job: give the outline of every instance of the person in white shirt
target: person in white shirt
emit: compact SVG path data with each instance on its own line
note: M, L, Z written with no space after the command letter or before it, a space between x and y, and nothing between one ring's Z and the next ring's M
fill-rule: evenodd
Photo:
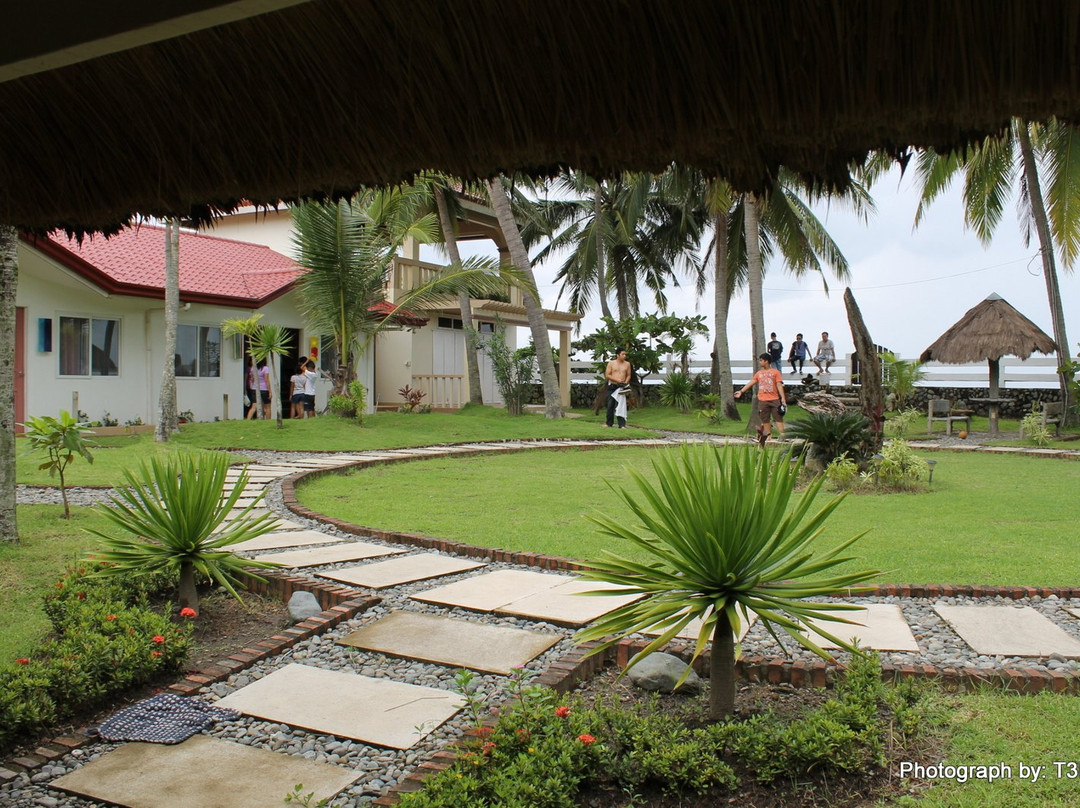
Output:
M315 364L312 360L308 359L305 366L304 373L305 384L304 393L304 403L305 417L315 417L316 413L315 400L316 393L315 382L318 376L315 370Z
M818 345L815 353L814 360L819 372L830 373L829 369L831 365L835 360L835 348L834 344L829 338L828 332L822 332L822 338ZM826 364L824 370L822 370L822 363Z

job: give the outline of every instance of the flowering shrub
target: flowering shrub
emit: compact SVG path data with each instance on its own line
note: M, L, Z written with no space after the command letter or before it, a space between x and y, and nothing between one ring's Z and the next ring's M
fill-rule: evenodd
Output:
M650 699L630 707L621 704L555 705L552 692L534 688L522 694L522 701L500 713L499 722L482 738L475 738L452 767L426 780L423 790L402 796L401 808L450 808L490 805L536 808L568 808L581 804L582 791L640 793L659 790L676 798L669 804L692 805L728 804L730 793L738 784L732 764L737 764L760 783L836 776L883 764L887 748L902 756L907 742L948 716L923 685L910 681L891 687L882 682L879 658L874 655L853 658L831 699L795 718L767 714L688 728L679 715L663 711ZM699 716L699 710L687 709L687 715Z
M135 685L143 684L180 667L189 650L191 624L176 625L166 616L151 610L147 604L151 581L122 578L95 580L87 577L87 569L70 571L45 598L45 610L53 626L55 636L41 645L34 655L0 664L0 750L7 749L19 741Z

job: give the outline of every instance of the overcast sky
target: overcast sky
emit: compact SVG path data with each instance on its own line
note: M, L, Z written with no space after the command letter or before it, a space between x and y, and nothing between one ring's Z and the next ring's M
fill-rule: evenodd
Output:
M1051 335L1052 330L1040 260L1035 246L1024 248L1013 200L991 245L985 248L964 225L958 184L935 202L917 231L912 229L917 200L912 173L901 180L898 168L871 189L878 211L867 224L837 207L818 206L817 213L847 258L852 271L850 285L873 340L907 358L914 358L973 306L995 291ZM842 297L845 286L829 278L830 293L826 295L817 276L798 281L789 275L780 260L773 260L766 269L764 300L766 332L775 331L787 347L800 331L813 349L822 331L829 331L840 355L853 351ZM1080 335L1080 276L1058 269L1072 354L1076 354ZM728 330L733 358L750 354L749 306L745 293L740 293L732 303ZM691 288L669 289L670 311L681 316L703 314L711 329L713 313L711 286L699 301ZM559 288L552 282L558 262L537 268L536 275L545 308L553 308ZM599 327L599 314L589 314L583 322L583 335ZM468 252L492 253L476 244ZM707 359L707 349L701 349L695 358Z

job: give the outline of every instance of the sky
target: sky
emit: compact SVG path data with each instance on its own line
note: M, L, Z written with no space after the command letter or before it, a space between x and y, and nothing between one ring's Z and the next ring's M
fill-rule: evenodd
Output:
M873 340L904 358L915 358L969 309L996 292L1052 336L1052 329L1044 279L1036 246L1024 247L1013 199L1002 219L992 243L985 248L964 224L959 182L931 206L927 217L916 231L912 227L918 200L913 171L903 178L896 168L871 189L878 211L866 222L835 205L817 204L815 211L849 261L851 278L849 284ZM843 300L844 284L829 276L829 293L823 290L820 275L796 281L779 260L775 259L766 268L764 287L765 328L788 346L800 331L813 349L823 331L829 331L840 356L853 351ZM1075 356L1080 335L1080 274L1058 268L1071 351ZM712 287L698 300L691 285L668 290L669 311L680 316L705 315L710 328L713 320ZM732 357L750 354L749 303L743 291L733 301L728 322ZM559 262L553 261L534 269L545 308L555 308L559 287L552 282ZM462 244L463 254L495 255L493 246ZM582 335L595 331L600 325L598 311L583 319ZM706 360L709 350L703 343L693 357Z

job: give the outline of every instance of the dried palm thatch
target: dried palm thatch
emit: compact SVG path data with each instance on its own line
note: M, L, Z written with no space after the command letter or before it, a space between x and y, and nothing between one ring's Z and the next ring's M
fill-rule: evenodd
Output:
M76 232L115 227L133 213L188 216L198 222L245 199L265 205L300 197L347 194L362 184L389 184L429 168L476 179L515 169L539 177L567 165L603 175L625 170L658 170L674 160L726 178L740 189L763 189L780 163L826 185L846 185L849 163L878 148L899 155L909 146L957 147L1003 128L1011 116L1080 118L1080 61L1074 58L1080 25L1080 4L1068 0L940 0L915 6L895 0L588 0L439 0L313 0L287 8L0 83L0 221L36 229L62 226ZM48 4L29 5L25 14L52 14ZM34 26L23 26L8 36L34 36ZM38 30L65 24L59 17Z
M992 295L971 309L920 355L920 362L937 361L948 364L961 364L985 360L997 361L1004 356L1014 356L1027 360L1034 352L1053 353L1057 350L1054 341L1034 323L997 294Z

